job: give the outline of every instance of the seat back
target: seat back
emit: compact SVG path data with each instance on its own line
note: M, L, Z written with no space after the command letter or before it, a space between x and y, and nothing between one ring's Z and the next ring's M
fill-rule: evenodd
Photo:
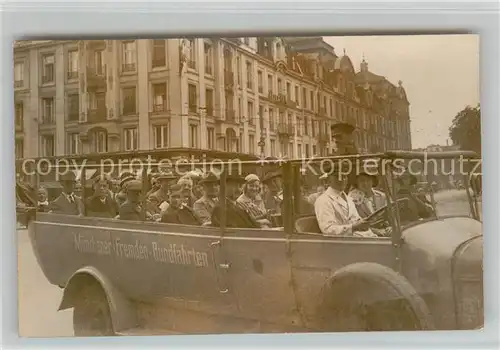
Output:
M315 215L311 215L309 216L305 216L300 218L296 220L295 224L295 228L298 233L312 233L321 234L321 231L319 227L318 222Z

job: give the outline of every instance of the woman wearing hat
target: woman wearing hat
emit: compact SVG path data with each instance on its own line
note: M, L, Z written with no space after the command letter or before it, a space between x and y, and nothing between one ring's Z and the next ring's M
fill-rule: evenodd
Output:
M377 210L387 205L387 200L384 193L375 189L378 185L377 168L375 167L364 166L358 174L354 178L353 188L348 195L353 199L359 214L362 218L366 218Z
M130 172L125 172L120 175L119 185L120 189L120 190L118 194L116 196L116 201L119 207L127 200L126 191L125 187L127 183L133 180L135 180L135 175Z
M268 218L268 213L266 209L263 201L260 196L261 190L261 184L260 180L258 176L254 174L250 174L245 177L245 183L243 186L243 193L238 197L237 202L238 204L247 209L250 214L256 220L261 224L261 227L269 227L271 224Z
M145 221L146 218L142 210L140 199L140 195L142 191L142 182L134 179L129 181L124 185L124 189L126 193L126 201L120 206L118 219L122 220Z

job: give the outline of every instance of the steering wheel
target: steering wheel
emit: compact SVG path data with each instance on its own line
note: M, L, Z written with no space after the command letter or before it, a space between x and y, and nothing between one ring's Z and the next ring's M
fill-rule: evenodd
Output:
M389 214L390 216L389 205L385 205L385 206L377 210L365 219L370 225L370 227L378 229L385 229L390 226ZM396 200L395 205L397 205L400 212L406 207L409 200L408 198L401 198Z

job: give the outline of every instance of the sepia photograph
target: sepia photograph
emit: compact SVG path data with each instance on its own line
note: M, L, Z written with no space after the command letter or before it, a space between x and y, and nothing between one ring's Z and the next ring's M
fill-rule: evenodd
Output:
M479 35L467 34L335 36L197 37L94 40L21 40L13 43L15 149L19 336L23 337L69 337L263 333L470 330L484 327L481 126L479 60Z

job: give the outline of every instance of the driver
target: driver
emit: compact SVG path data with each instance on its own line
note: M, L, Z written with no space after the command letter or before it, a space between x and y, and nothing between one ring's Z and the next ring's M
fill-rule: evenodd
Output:
M320 195L314 204L316 216L320 230L324 235L333 236L349 236L378 237L370 230L368 222L362 219L358 213L355 205L351 198L348 197L344 191L347 182L346 169L341 168L338 164L329 164L328 169L324 169L328 176L328 187L323 194Z

